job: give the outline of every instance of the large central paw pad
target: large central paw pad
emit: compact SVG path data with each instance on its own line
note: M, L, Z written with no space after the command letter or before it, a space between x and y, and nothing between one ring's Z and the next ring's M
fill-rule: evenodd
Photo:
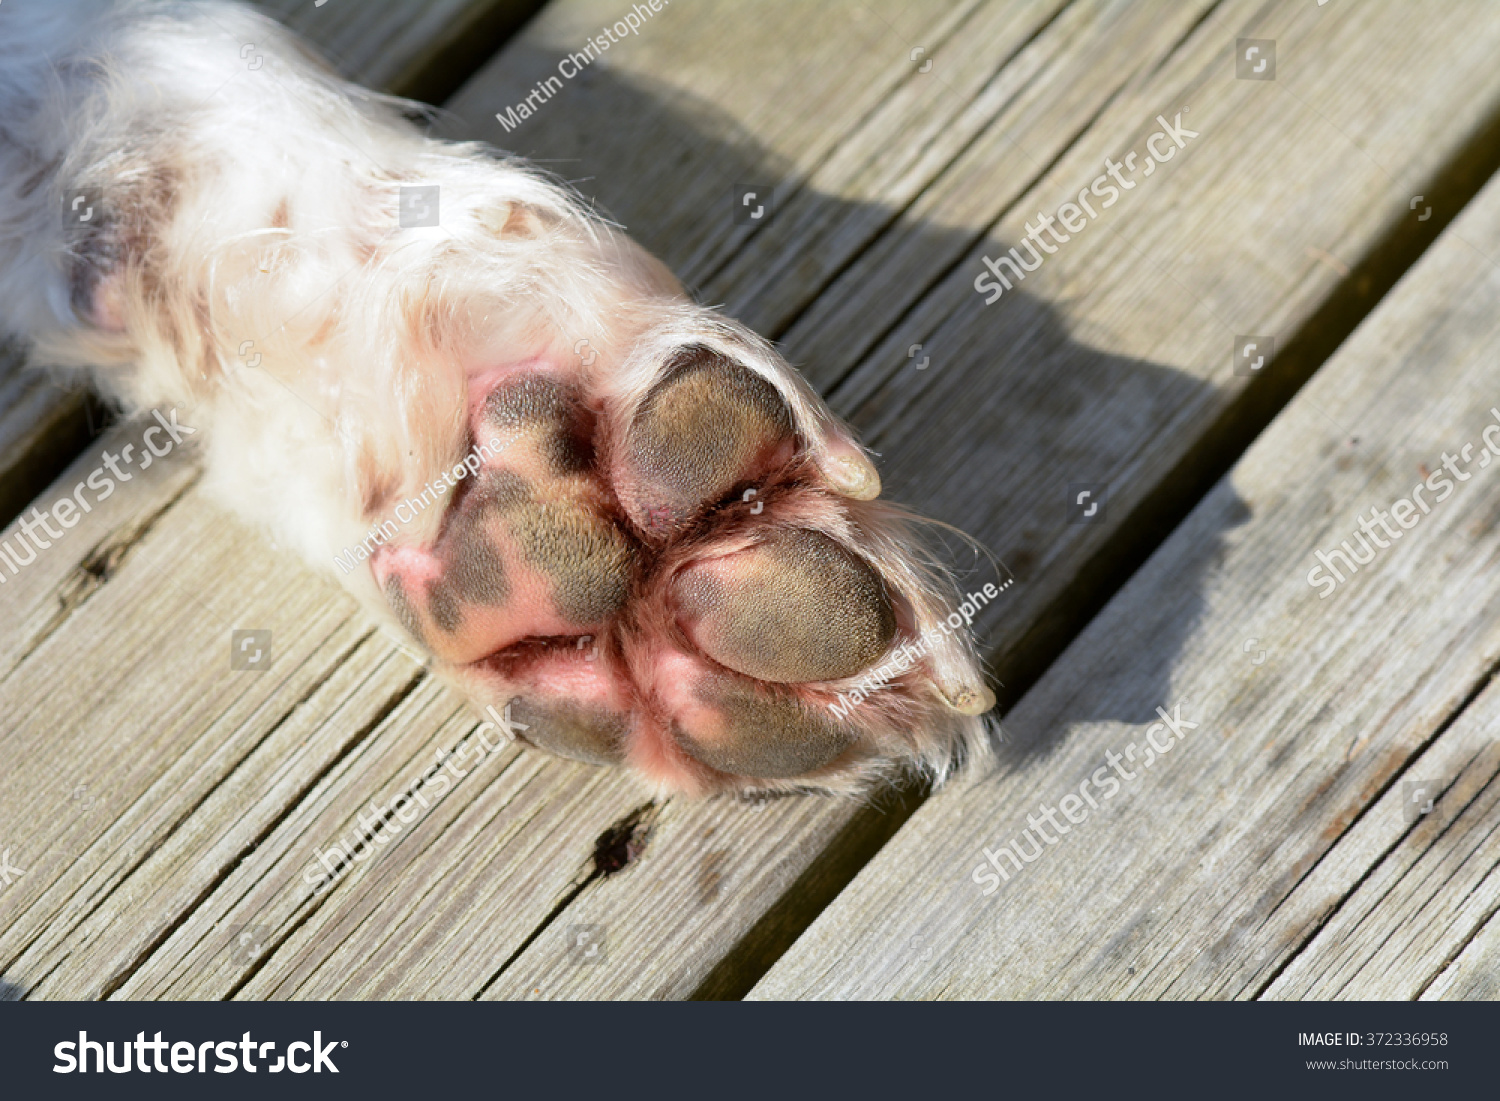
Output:
M991 704L964 636L936 631L947 610L923 570L909 560L911 535L896 512L869 499L879 482L864 456L808 395L782 378L779 362L687 343L663 361L633 398L611 393L596 380L539 359L473 381L468 431L483 465L456 495L432 544L383 546L371 565L396 617L481 705L504 706L524 739L561 756L597 764L627 764L667 789L851 788L899 760L940 767L979 730L974 717ZM882 666L879 687L865 676Z
M616 510L612 498L594 475L583 411L569 388L552 378L524 375L503 382L487 395L474 418L473 433L488 464L463 487L435 544L429 548L404 547L376 556L375 575L404 626L441 659L463 666L529 638L568 635L589 627L600 629L624 607L638 560L628 535L608 517Z

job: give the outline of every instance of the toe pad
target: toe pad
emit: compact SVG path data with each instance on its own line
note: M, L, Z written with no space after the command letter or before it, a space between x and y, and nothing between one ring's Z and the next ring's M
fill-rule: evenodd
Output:
M684 348L669 366L634 418L620 473L621 500L632 521L647 537L665 537L681 529L738 485L790 458L796 449L791 414L776 389L758 375L703 347Z
M721 665L757 680L779 683L803 683L849 677L872 664L891 644L897 629L896 618L878 575L868 564L823 534L800 529L772 529L760 543L745 551L699 563L678 574L673 587L679 623L698 648Z

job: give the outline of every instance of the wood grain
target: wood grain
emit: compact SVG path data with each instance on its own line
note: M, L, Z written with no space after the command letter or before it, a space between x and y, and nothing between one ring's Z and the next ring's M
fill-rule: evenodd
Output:
M285 752L275 735L294 713L316 714L307 697L341 670L372 629L353 620L353 602L294 565L210 507L166 509L146 523L123 525L129 537L93 587L72 588L67 574L52 595L70 594L0 682L7 760L23 763L0 778L0 833L27 873L0 893L0 958L9 981L31 987L69 958L106 965L87 951L78 923L104 918L115 934L142 945L181 916L148 896L116 890L160 849L175 850L184 817L198 810L266 739ZM241 627L272 631L271 665L260 672L231 669L231 631ZM172 866L173 884L180 890L212 877L235 852L195 850ZM386 641L383 654L404 663L394 680L359 704L376 714L417 670ZM86 968L75 994L97 994L109 985L112 971ZM238 830L259 828L242 801L226 813ZM335 729L312 753L337 754L349 732ZM37 569L52 569L64 547L39 555ZM295 798L299 786L290 781L277 792L281 800ZM83 524L69 532L87 546ZM204 556L201 548L217 543L217 554Z
M1500 585L1494 480L1500 465L1469 453L1470 479L1426 514L1323 600L1308 578L1317 551L1350 536L1360 515L1406 497L1447 452L1456 455L1499 418L1491 351L1500 329L1492 307L1500 273L1500 181L1489 186L1007 718L1005 763L994 774L931 799L753 991L755 997L1252 997L1268 986L1287 995L1416 996L1495 912L1494 783L1493 692L1470 704L1500 662ZM1199 724L1146 769L1139 756L1117 795L1045 845L1022 832L1127 746L1142 750L1157 706ZM1397 781L1462 767L1428 819L1408 827ZM997 853L1012 837L1044 851L1018 872ZM986 898L973 874L986 868L989 847L1010 877Z
M1434 747L1402 771L1402 782L1393 785L1363 820L1380 820L1388 836L1392 819L1406 822L1432 798L1432 807L1372 865L1343 850L1345 838L1325 857L1329 877L1358 886L1262 994L1280 999L1409 999L1424 996L1467 942L1500 910L1500 744L1494 736L1498 717L1495 690L1467 708Z
M1500 918L1492 916L1480 932L1455 960L1423 995L1424 1000L1457 1000L1494 1001L1500 998Z

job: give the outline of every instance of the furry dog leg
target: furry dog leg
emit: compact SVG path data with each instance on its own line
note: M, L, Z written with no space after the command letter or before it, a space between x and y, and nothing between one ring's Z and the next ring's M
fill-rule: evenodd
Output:
M31 341L41 361L80 368L124 407L191 407L217 497L338 578L379 615L417 641L480 707L506 707L527 740L566 757L628 767L665 791L857 789L908 766L938 776L983 747L982 713L993 704L945 577L923 564L911 519L877 500L880 480L867 456L776 351L739 325L690 302L664 267L533 168L472 145L432 142L401 117L399 104L340 81L273 22L231 3L7 1L0 24L0 323Z

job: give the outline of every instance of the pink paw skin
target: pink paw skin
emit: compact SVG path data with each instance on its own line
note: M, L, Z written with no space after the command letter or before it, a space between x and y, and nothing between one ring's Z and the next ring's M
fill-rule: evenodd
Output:
M659 790L700 794L718 791L857 790L905 765L941 774L969 744L993 699L964 650L936 651L851 708L844 693L948 612L940 592L911 561L907 521L898 511L868 498L879 481L869 461L829 419L799 426L796 400L728 351L690 342L666 355L634 397L623 400L584 369L532 359L517 370L479 373L469 400L468 442L482 465L459 484L436 537L424 545L394 541L375 552L370 568L398 621L478 703L508 712L524 741L573 761L631 767Z

